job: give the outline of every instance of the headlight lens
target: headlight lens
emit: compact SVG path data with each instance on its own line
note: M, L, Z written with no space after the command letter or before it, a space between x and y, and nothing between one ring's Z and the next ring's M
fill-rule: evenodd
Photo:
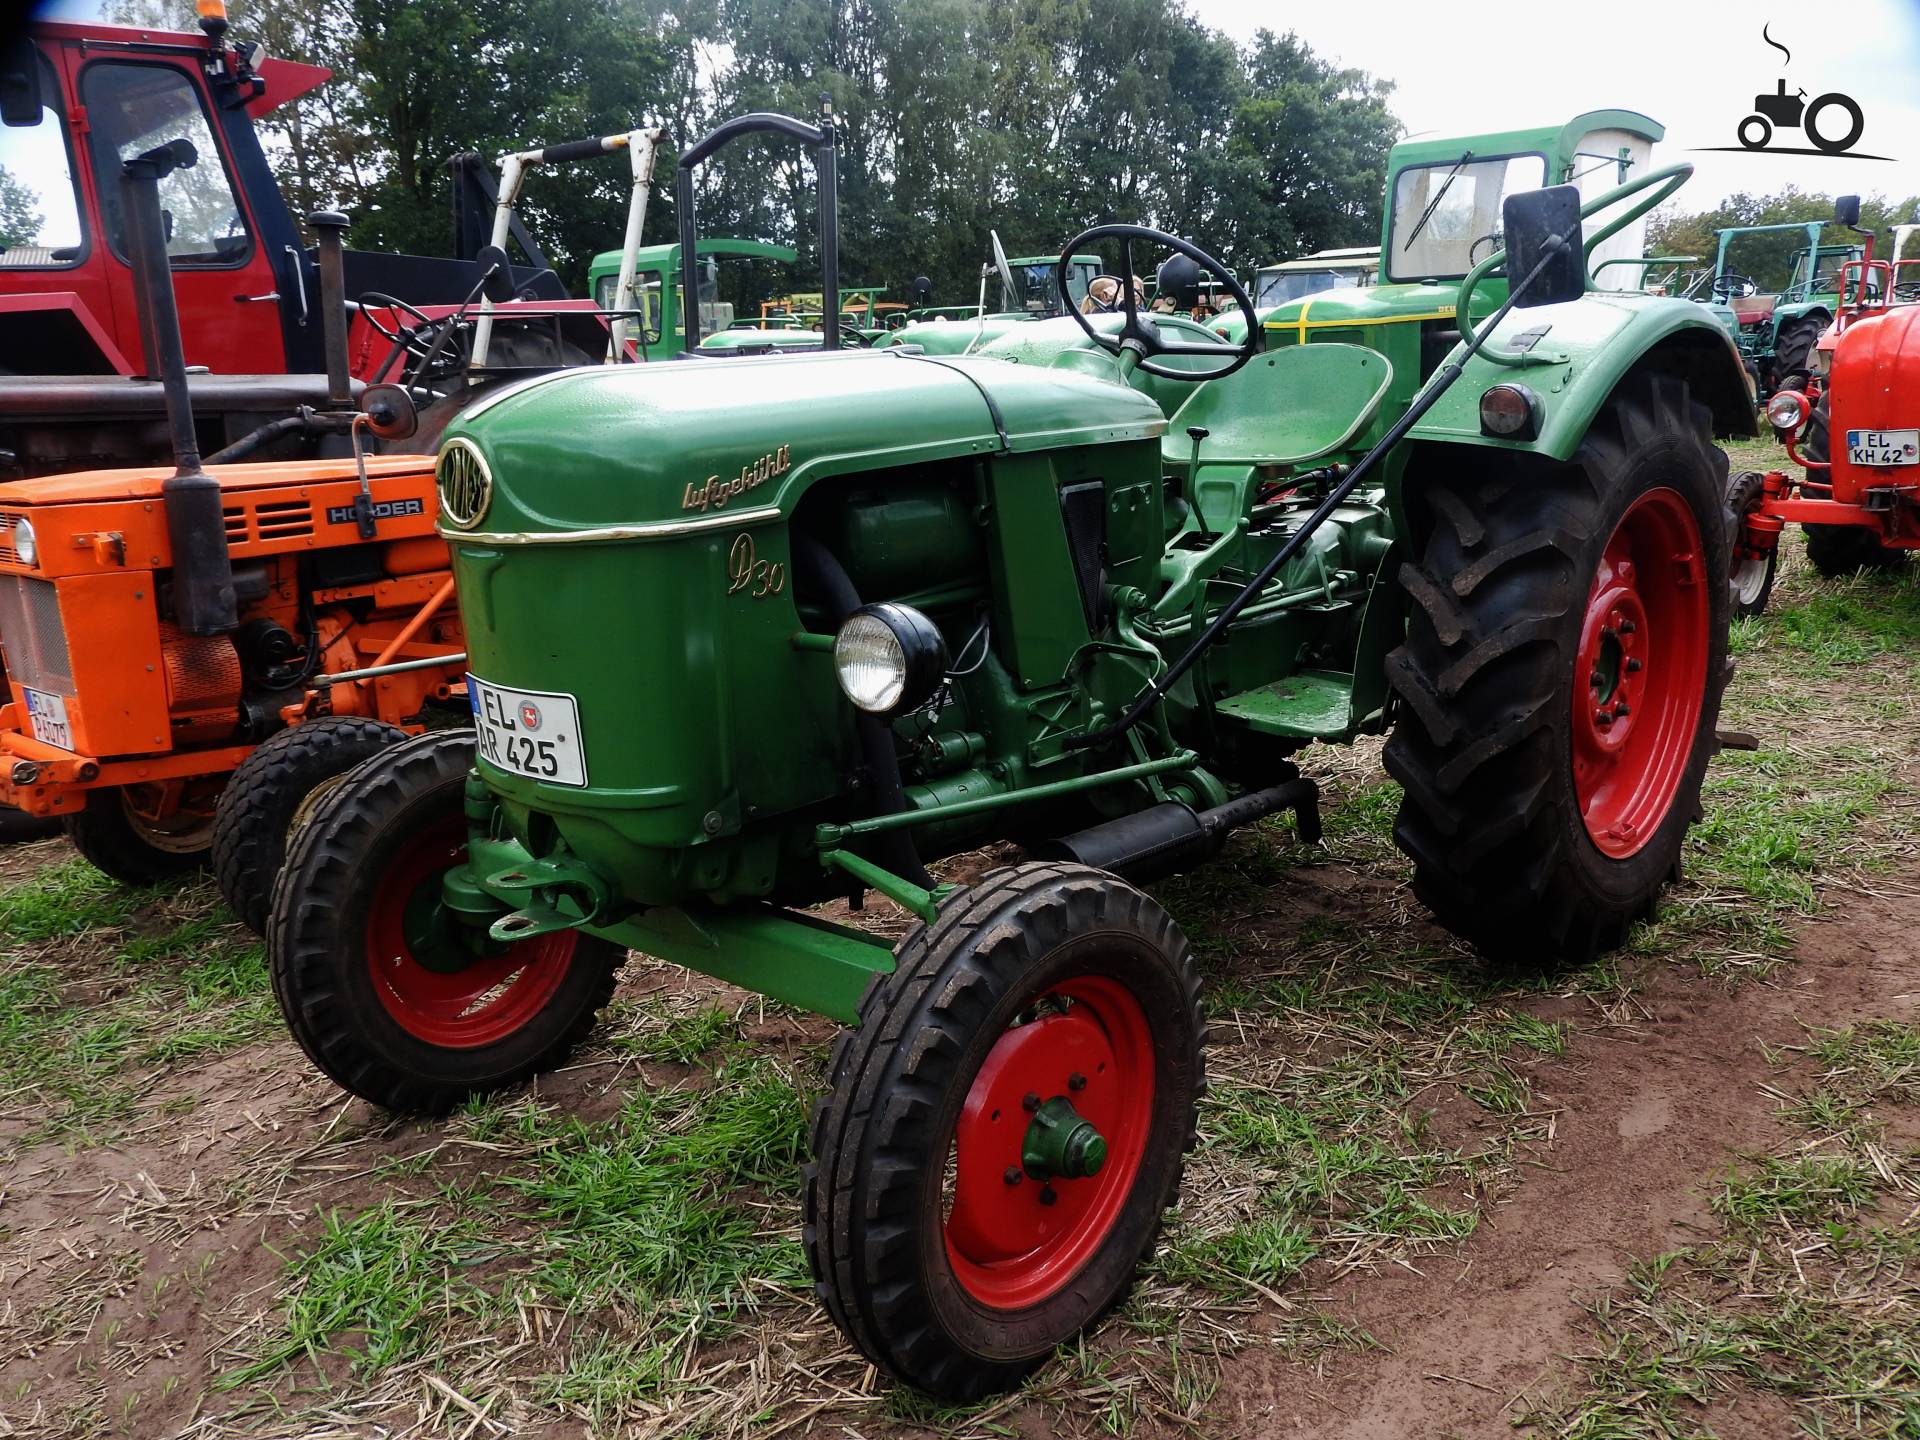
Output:
M1766 414L1769 424L1777 431L1787 434L1795 433L1805 421L1808 408L1804 395L1798 391L1782 390L1769 399L1766 409Z
M1507 383L1494 385L1482 394L1479 407L1481 428L1484 434L1511 439L1531 439L1537 437L1539 406L1536 395L1527 386Z
M944 639L928 617L906 605L883 603L861 607L844 622L835 637L834 658L838 681L847 698L862 711L885 715L913 709L929 699L946 673L948 658Z
M13 529L13 546L19 563L28 566L37 564L37 537L29 520L22 518L15 522Z

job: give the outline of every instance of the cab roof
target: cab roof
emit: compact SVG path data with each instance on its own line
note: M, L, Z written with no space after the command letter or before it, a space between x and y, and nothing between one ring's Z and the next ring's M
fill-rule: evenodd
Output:
M1322 250L1285 262L1259 267L1258 274L1291 273L1353 268L1363 264L1376 264L1381 256L1378 245Z
M1655 143L1665 138L1665 126L1641 113L1622 109L1604 109L1580 113L1562 124L1464 136L1406 140L1394 145L1389 156L1390 172L1411 165L1452 164L1465 148L1480 156L1540 153L1564 163L1570 160L1581 137L1596 130L1621 129Z
M767 259L790 264L797 260L797 252L791 247L767 242L721 237L697 239L696 256L735 256ZM638 248L636 252L636 269L662 270L674 268L678 265L680 245L676 242ZM616 249L595 254L590 264L590 273L618 269L622 252Z

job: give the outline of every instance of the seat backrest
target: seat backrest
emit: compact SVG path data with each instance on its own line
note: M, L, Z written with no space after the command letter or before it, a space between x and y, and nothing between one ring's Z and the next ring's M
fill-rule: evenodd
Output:
M1363 346L1332 342L1285 346L1259 354L1235 373L1198 385L1172 417L1163 440L1163 461L1172 469L1184 471L1193 459L1192 426L1208 430L1199 450L1199 466L1301 465L1343 449L1373 420L1393 379L1393 366L1382 353Z
M1736 297L1729 302L1740 325L1748 325L1771 318L1779 298L1775 295L1755 295L1748 297Z

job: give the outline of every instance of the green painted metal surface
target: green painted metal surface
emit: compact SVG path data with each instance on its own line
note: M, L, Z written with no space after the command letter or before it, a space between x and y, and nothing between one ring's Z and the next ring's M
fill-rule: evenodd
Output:
M1495 339L1527 351L1518 370L1479 359L1366 486L1343 501L1125 743L1094 751L1071 743L1117 717L1300 527L1336 474L1388 429L1456 340L1459 286L1435 283L1330 292L1266 317L1263 354L1223 380L1150 379L1096 346L1070 318L910 324L873 350L729 357L558 373L486 396L451 424L446 442L489 481L484 505L448 535L474 675L578 718L579 784L514 772L483 743L472 862L446 890L470 923L551 925L572 914L599 935L846 1019L870 975L890 965L885 945L792 912L854 888L878 888L926 919L940 894L879 860L904 832L924 860L1020 834L1050 836L1169 799L1204 808L1262 783L1302 744L1345 741L1388 724L1385 656L1404 632L1402 487L1411 448L1498 445L1478 433L1480 392L1517 375L1543 397L1542 454L1565 458L1620 380L1677 344L1701 347L1696 365L1738 371L1731 341L1701 306L1642 294L1606 293L1509 316ZM918 609L945 642L948 673L923 706L884 722L905 804L880 805L871 739L837 685L832 641L846 594ZM1209 329L1161 316L1167 334L1204 343ZM845 577L812 573L824 551Z

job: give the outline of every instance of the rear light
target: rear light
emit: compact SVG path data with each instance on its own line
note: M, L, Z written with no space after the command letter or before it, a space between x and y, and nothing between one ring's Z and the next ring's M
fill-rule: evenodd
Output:
M1518 384L1505 383L1492 386L1482 394L1479 408L1481 429L1486 435L1508 439L1534 439L1539 433L1539 399L1529 388Z
M1809 407L1805 395L1799 391L1783 390L1772 396L1766 405L1766 416L1769 424L1782 436L1791 436L1798 433L1808 417Z

